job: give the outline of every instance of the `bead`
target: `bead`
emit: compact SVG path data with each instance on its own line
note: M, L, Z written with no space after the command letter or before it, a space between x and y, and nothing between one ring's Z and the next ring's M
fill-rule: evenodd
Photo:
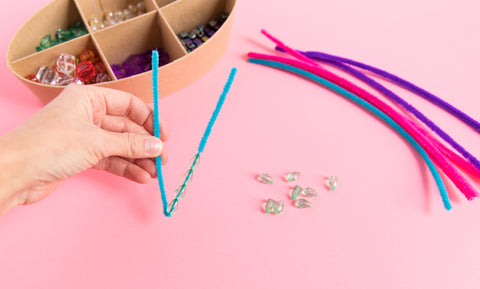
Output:
M41 38L40 42L40 46L45 49L46 48L52 47L51 46L51 35L49 34L50 35L45 35L45 36Z
M204 31L210 39L214 34L216 32L210 27L209 26L205 26Z
M203 32L205 27L206 26L202 24L200 25L199 25L196 27L198 30Z
M272 199L268 199L265 205L265 213L267 213L267 214L273 211L275 205L275 201Z
M296 199L295 205L300 208L309 208L313 206L313 204L309 201L305 199L298 199L297 201Z
M75 56L67 54L61 54L58 58L56 62L56 71L63 74L70 75L74 70L75 72Z
M96 74L100 74L105 72L106 70L105 66L101 61L97 61L93 63L95 70Z
M140 13L144 13L146 12L146 8L144 3L145 2L141 1L137 3L137 13L142 14Z
M219 27L220 27L218 23L215 19L211 19L213 20L210 20L208 24L211 28L215 30L215 31L219 29Z
M303 190L301 186L296 185L292 190L292 199L294 200L301 194Z
M137 14L137 6L132 4L130 4L130 6L129 4L127 8L131 13L131 14L136 16Z
M181 31L178 35L180 39L184 39L188 37L190 35L185 31Z
M123 11L124 20L127 20L135 16L136 15L132 15L130 11L131 10L125 9Z
M267 184L273 184L273 179L269 174L265 173L261 173L257 178L260 182Z
M307 187L303 189L302 194L303 196L308 197L314 197L318 196L318 193L313 189L309 187Z
M72 83L73 82L73 78L69 75L61 74L57 74L57 75L54 80L50 83L51 85L60 86L66 86Z
M175 214L178 207L178 201L177 199L173 199L168 205L167 210L171 215Z
M201 38L205 36L205 32L202 30L198 30L197 28L196 35L198 38Z
M204 35L205 36L201 37L201 39L204 43L205 42L210 38L208 36Z
M187 38L183 40L186 42L187 48L193 51L195 48L196 50L196 46L191 39Z
M39 80L37 78L35 74L30 74L26 76L25 77L25 78L31 81L35 82L39 82Z
M96 75L95 78L95 83L100 83L107 82L111 80L110 76L106 73L102 72L102 73Z
M197 154L193 156L190 162L191 163L190 167L194 170L196 170L198 167L200 163L200 154L197 153Z
M100 26L100 22L98 18L96 17L92 17L89 21L89 25L92 31L94 32L101 29Z
M338 182L338 180L337 176L330 176L328 180L328 183L330 190L334 191L336 189Z
M126 77L131 76L142 73L144 72L144 68L146 64L145 59L141 56L143 55L133 54L128 57L123 63L124 69L125 67Z
M219 22L223 24L227 19L229 15L228 13L224 12L220 15L219 21L221 21Z
M92 62L92 64L95 58L95 55L93 51L89 49L84 49L79 55L80 62Z
M188 37L192 40L196 39L197 36L195 31L191 30L193 31L191 31L188 33Z
M70 30L66 30L58 29L56 33L56 36L58 40L62 42L70 40L73 36L73 32Z
M114 16L113 16L115 20L116 23L119 23L124 21L123 11L122 11L119 10L114 12Z
M123 65L117 64L113 64L112 66L111 64L111 69L112 69L117 79L121 79L127 77L126 75L125 68L124 69Z
M48 84L52 83L58 74L53 68L51 68L43 66L42 68L41 66L38 72L37 71L36 78L41 82L39 83Z
M80 77L75 77L72 79L72 83L77 83L75 84L83 85L85 84L82 79L78 78Z
M194 38L196 39L193 39L194 44L198 47L202 45L203 43L204 42L200 39L198 38Z
M300 175L300 172L292 172L290 173L285 176L285 180L289 182L293 182L293 181L297 180Z
M185 197L186 191L186 187L182 185L180 187L176 189L175 193L175 197L179 199L180 200L181 200Z
M275 214L280 214L282 213L284 208L284 204L283 201L278 201L274 206L274 210L273 210Z
M92 79L93 81L96 74L95 73L95 69L92 63L87 61L81 61L76 68L76 73L79 78L85 83L89 83Z

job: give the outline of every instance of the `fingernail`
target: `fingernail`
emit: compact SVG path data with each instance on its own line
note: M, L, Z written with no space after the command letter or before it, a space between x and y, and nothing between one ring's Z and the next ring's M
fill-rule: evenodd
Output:
M162 142L157 138L151 137L149 139L148 137L145 143L145 149L147 154L158 155L161 153L163 146Z

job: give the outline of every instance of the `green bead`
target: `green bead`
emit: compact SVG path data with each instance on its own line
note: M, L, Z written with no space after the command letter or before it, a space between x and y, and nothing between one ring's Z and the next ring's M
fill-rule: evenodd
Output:
M73 38L74 38L87 34L88 32L85 28L81 28L73 27L69 30L73 33Z
M37 46L36 49L37 53L39 51L45 50L43 49L46 49L41 46Z
M77 20L72 26L72 27L79 28L85 27L85 26L81 20Z
M50 42L50 47L52 47L56 45L62 43L60 42L63 42L58 39L52 39Z
M58 38L61 42L66 41L72 39L73 34L72 31L68 30L66 30L58 29L57 34L56 32L57 40Z
M40 46L44 48L48 48L52 46L51 43L51 35L49 34L41 38L40 42Z

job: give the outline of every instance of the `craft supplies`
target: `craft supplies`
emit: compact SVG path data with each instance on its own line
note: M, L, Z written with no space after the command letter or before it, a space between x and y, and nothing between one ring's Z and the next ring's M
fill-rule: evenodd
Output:
M258 175L257 179L261 182L267 184L272 184L274 183L273 178L272 176L266 173L260 173L262 174Z
M462 174L458 168L478 174L478 170L475 164L476 160L450 137L437 128L435 124L425 117L416 109L371 79L340 63L344 59L321 55L322 59L331 64L336 61L335 65L357 77L397 102L425 123L464 156L466 159L461 158L437 140L428 132L406 116L399 114L390 107L366 91L339 77L325 70L313 60L307 57L309 53L302 54L288 47L278 40L264 31L261 32L277 44L280 50L287 52L301 61L257 54L249 54L250 57L257 58L250 61L280 68L297 73L315 80L368 108L390 124L409 140L424 158L433 174L441 193L445 208L451 208L445 188L438 172L426 153L433 157L436 163L469 200L479 195L475 189ZM474 121L466 121L470 117L466 116L442 102L437 101L423 90L397 77L374 68L367 67L371 70L375 70L383 76L393 79L400 85L407 87L411 90L420 93L424 98L427 94L430 100L434 100L459 117L470 125L475 125ZM332 177L328 181L330 189L334 190L338 180ZM366 65L360 64L364 70ZM353 62L348 59L349 64Z
M164 215L168 217L175 213L178 206L179 200L183 198L187 185L192 176L193 172L197 166L201 154L204 150L214 124L217 119L227 95L235 77L237 70L236 68L232 68L228 79L220 96L216 106L201 140L196 154L183 182L177 190L175 198L168 204L167 201L161 165L162 165L161 157L159 155L156 159L157 177L162 199ZM154 135L160 139L160 131L158 105L159 96L158 91L158 76L159 56L158 51L154 50L152 52L152 66L153 70L152 77L152 83L153 105L154 113L153 117L154 121ZM281 209L276 205L273 211L279 211L283 210L283 204Z

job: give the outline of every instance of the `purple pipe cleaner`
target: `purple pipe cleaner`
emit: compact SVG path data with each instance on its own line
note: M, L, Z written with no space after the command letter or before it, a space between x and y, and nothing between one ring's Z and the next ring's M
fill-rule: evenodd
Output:
M366 64L349 59L340 57L320 52L308 51L303 53L308 57L314 59L320 58L345 63L370 71L387 79L420 96L445 110L456 117L461 120L475 130L480 133L480 123L463 112L452 105L429 92L397 76L385 71Z
M309 58L322 61L333 65L340 69L349 73L364 82L391 99L413 114L439 136L453 147L473 165L480 171L480 161L477 159L432 121L413 106L390 90L384 86L358 70L342 63L343 62L371 71L386 78L411 91L419 95L423 93L421 96L450 112L462 120L476 130L480 132L480 124L476 121L456 108L440 99L432 94L394 75L371 66L348 59L331 55L325 53L308 51L310 52L301 52ZM276 50L283 51L280 47L276 47ZM474 123L471 126L470 122ZM444 107L445 104L448 108ZM458 112L461 116L457 115ZM424 96L428 94L430 96Z

